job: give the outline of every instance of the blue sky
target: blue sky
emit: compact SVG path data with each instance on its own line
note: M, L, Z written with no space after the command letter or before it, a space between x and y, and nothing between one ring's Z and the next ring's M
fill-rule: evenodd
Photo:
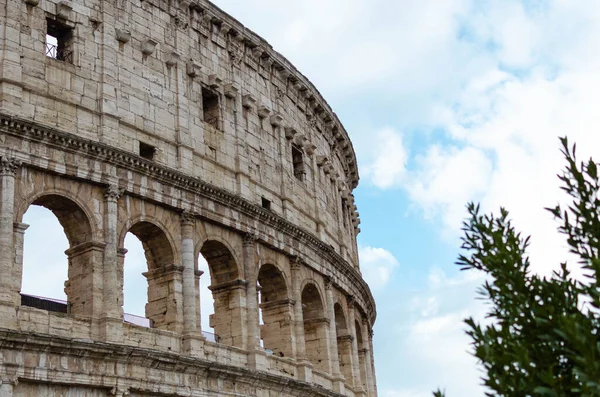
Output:
M567 135L578 143L582 157L593 155L600 160L600 112L596 109L600 101L600 2L593 0L518 1L514 0L215 0L216 4L262 36L312 80L341 119L353 139L362 180L355 193L362 223L359 238L362 272L370 283L379 308L375 332L375 355L380 396L387 397L427 397L435 387L446 387L449 396L483 396L475 361L469 354L462 319L469 314L480 318L484 310L473 292L482 281L477 274L459 272L453 263L457 255L465 202L479 200L487 211L506 205L520 230L533 235L531 255L535 270L547 275L566 255L563 241L556 235L554 220L542 209L562 200L555 175L562 168L557 136ZM46 215L31 208L25 221L33 225L27 233L25 261L36 262L36 253L27 251L27 241L45 240L58 247L61 234L44 235ZM128 240L127 278L133 285L145 262L134 240ZM26 274L26 284L42 292L44 287ZM139 311L140 302L126 302L131 311ZM56 275L58 286L65 279Z

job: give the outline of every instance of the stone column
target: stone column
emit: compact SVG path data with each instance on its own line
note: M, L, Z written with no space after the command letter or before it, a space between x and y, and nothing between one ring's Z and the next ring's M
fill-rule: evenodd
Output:
M246 295L247 312L247 345L249 365L254 369L266 369L266 353L260 346L260 332L257 281L258 273L256 255L256 237L253 233L248 233L244 236L243 245L244 270L247 283Z
M304 331L304 324L302 308L301 285L301 277L300 273L302 260L296 256L290 256L289 261L290 262L293 306L293 333L295 341L295 355L297 363L298 379L308 382L312 382L312 365L307 359L306 353Z
M334 390L342 394L344 393L344 379L340 372L337 338L337 333L335 317L332 281L330 277L325 277L326 301L326 314L329 320L329 334L330 346L329 344L330 351L329 355L330 359L330 369L334 385Z
M0 182L1 186L0 197L0 274L2 274L0 281L0 302L13 306L19 303L18 289L14 291L14 284L13 279L15 276L13 266L13 229L15 184L16 174L21 164L20 161L14 158L0 157Z
M244 236L243 243L243 256L245 277L248 283L247 288L247 324L248 328L247 333L247 349L251 350L260 349L259 322L258 298L257 289L257 278L258 274L256 259L256 235L248 233Z
M362 340L363 341L361 350L359 350L359 361L362 355L362 362L361 375L363 375L363 384L368 393L368 396L370 397L374 396L374 389L372 381L372 361L371 352L369 344L369 333L368 329L369 325L367 317L363 315L361 324Z
M202 331L201 310L201 302L200 283L200 279L204 272L199 270L194 270L194 280L196 308L196 313L197 327L196 327L198 334L202 335Z
M23 261L24 235L29 226L28 224L15 222L13 226L14 232L14 262L13 264L14 268L13 287L10 289L20 292L22 287ZM20 293L17 297L17 305L20 305Z
M200 302L196 302L196 294L195 287L196 283L194 253L194 242L193 240L195 219L192 213L184 212L181 216L181 251L183 271L183 330L184 334L188 334L195 333L197 329L196 306Z
M117 226L118 220L118 200L123 193L123 189L119 189L117 185L111 184L105 191L104 195L105 199L104 229L105 243L106 243L104 255L104 312L106 317L122 319L123 317L122 303L119 302L119 290L118 292L119 283L117 278L119 273L118 268L117 252L118 246Z
M360 375L358 351L358 342L356 332L355 320L354 297L348 295L346 301L347 305L349 332L351 336L351 349L352 383L356 396L364 396L365 394Z
M373 330L368 326L368 343L369 353L367 356L370 362L368 365L370 371L369 378L370 397L377 397L377 388L376 375L374 363L373 348Z
M118 221L118 201L123 192L116 184L110 184L104 193L105 200L104 211L104 241L105 239L103 270L103 322L102 339L109 341L119 341L122 339L123 301L121 297L122 291L122 281L119 280L119 275L123 275L123 271L119 269L117 225Z

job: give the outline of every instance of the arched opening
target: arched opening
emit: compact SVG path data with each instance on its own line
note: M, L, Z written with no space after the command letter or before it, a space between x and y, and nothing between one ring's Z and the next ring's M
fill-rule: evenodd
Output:
M119 251L120 260L123 261L123 303L124 321L133 324L141 326L150 327L150 321L146 316L146 305L148 301L147 281L144 274L148 269L143 246L140 240L132 233L128 232L125 237L124 244L125 249Z
M137 250L134 243L130 258L128 249L121 249L123 260L123 283L127 288L127 295L132 294L132 296L123 297L123 302L127 302L127 309L131 308L139 313L143 299L142 287L138 283L142 281L141 276L136 278L134 274L139 274L139 270L146 270L141 274L145 277L147 286L146 301L144 308L144 315L148 323L134 316L125 316L126 321L139 325L148 325L155 328L176 331L180 331L182 324L182 274L181 269L174 265L174 257L172 245L163 230L151 222L143 221L134 224L127 233L136 237L143 249L145 260L139 254L139 244ZM130 236L126 236L124 243L128 245L134 240ZM145 266L139 263L145 261ZM132 289L131 284L136 285Z
M21 265L17 276L20 284L21 304L50 311L91 316L95 306L101 305L102 299L100 288L95 288L93 276L95 269L102 264L102 252L100 247L92 244L92 232L90 223L86 214L75 202L65 197L53 194L43 196L33 201L23 216L23 223L16 230L16 255L15 262Z
M352 381L352 338L348 331L346 317L340 304L336 303L334 306L334 311L336 327L336 332L338 352L338 357L341 374L345 377L347 381Z
M359 322L355 320L355 331L357 340L358 354L360 375L361 377L363 388L364 390L368 390L367 377L367 360L366 358L367 350L363 340L362 329Z
M329 369L329 356L328 321L325 315L323 302L318 289L314 284L307 284L302 291L302 301L305 343L307 357L313 365L315 369L327 372Z
M259 271L258 278L260 302L259 308L262 319L262 323L260 329L260 333L264 348L272 351L274 355L282 357L289 357L293 356L292 341L292 322L293 308L291 302L288 297L287 287L282 273L275 265L267 264L261 267Z
M244 282L240 279L237 265L232 253L222 242L210 240L205 242L200 250L201 255L207 263L210 277L210 284L209 289L212 293L213 309L213 314L209 316L209 325L214 331L216 342L238 347L244 346L245 340L245 331L243 310L245 306L245 294L246 290Z

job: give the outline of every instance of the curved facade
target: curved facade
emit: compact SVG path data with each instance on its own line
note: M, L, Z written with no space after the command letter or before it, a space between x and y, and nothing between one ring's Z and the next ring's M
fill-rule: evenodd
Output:
M207 1L178 0L71 0L5 0L0 12L0 396L296 396L377 396L372 350L372 329L376 314L374 299L360 274L356 241L359 221L352 192L359 182L355 154L345 129L314 86L264 40ZM59 219L69 242L65 305L21 294L24 237L28 226L21 221L30 205L46 206ZM147 262L148 301L145 312L149 327L131 324L123 313L124 238L130 232L143 243ZM198 257L208 261L215 312L208 324L201 324ZM202 329L215 333L208 339Z

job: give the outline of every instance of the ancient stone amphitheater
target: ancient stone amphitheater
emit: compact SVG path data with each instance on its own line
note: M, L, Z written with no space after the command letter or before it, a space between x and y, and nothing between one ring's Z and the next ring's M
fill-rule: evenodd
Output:
M359 223L352 192L359 182L355 154L345 129L314 86L267 42L207 1L171 0L4 0L0 12L0 397L13 396L377 396L371 337L377 309L359 270L356 239ZM56 215L69 241L66 304L22 294L24 213L32 205L44 206ZM147 327L129 323L123 312L124 236L131 232L143 242L147 263ZM201 255L209 264L215 312L209 324L201 324L198 259ZM202 333L211 328L215 339Z

